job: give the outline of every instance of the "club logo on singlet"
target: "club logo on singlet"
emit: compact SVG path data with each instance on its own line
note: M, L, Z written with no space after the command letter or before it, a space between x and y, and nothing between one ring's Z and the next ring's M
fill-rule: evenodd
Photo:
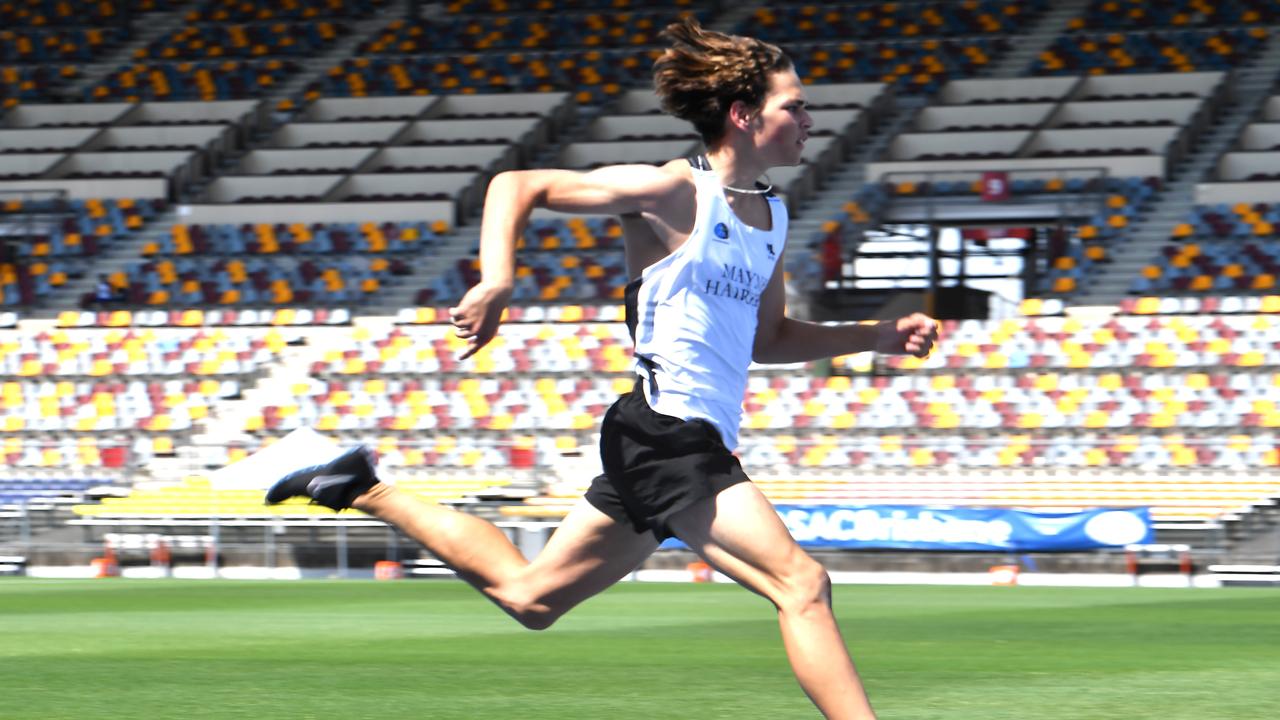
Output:
M713 231L715 238L722 242L726 241L729 237L729 230L726 224L721 221L714 226Z

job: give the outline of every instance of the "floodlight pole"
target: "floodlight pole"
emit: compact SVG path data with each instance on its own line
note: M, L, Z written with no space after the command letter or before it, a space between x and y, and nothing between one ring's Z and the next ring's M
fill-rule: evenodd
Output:
M938 246L940 234L935 221L936 211L936 200L934 194L935 175L930 173L925 176L930 189L926 197L926 224L928 252L928 278L924 298L924 312L931 317L937 317L938 301L938 291L940 280L940 254Z
M348 559L347 554L348 548L346 527L345 523L339 521L337 525L337 540L336 544L337 558L337 572L339 577L346 578L348 574Z
M20 545L23 549L24 554L31 555L33 550L32 543L32 534L30 518L30 497L23 499L21 509L19 523L19 539Z
M398 532L392 525L387 525L387 555L386 559L392 561L399 561L399 551Z
M928 281L924 301L924 312L931 317L936 317L937 307L937 297L940 280L940 255L938 247L939 239L939 233L936 225L931 221L927 224L928 240Z
M263 525L264 531L264 564L269 570L274 570L276 563L276 550L274 536L276 528L275 523L268 523Z
M212 575L216 578L218 571L218 556L220 544L220 526L218 520L218 516L215 514L211 516L210 525L210 534L209 547L206 553L206 564Z

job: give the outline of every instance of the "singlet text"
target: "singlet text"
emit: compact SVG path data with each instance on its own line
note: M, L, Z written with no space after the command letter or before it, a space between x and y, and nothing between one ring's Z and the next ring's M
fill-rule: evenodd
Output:
M767 285L769 278L763 275L732 264L724 263L719 278L710 278L706 281L704 292L712 296L734 299L753 307L759 307L761 294Z

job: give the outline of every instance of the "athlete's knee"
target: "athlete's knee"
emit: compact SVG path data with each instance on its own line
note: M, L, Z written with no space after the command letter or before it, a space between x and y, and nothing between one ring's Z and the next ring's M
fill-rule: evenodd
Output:
M541 598L526 585L515 583L510 583L504 586L492 589L489 594L500 607L515 620L527 629L538 631L548 629L563 615L563 611Z
M802 555L788 569L781 583L780 591L774 601L780 611L805 613L817 610L825 611L831 607L831 580L829 574L821 564L806 555Z
M545 606L535 604L514 609L511 613L513 618L525 628L534 631L542 631L550 628L561 615L557 612Z

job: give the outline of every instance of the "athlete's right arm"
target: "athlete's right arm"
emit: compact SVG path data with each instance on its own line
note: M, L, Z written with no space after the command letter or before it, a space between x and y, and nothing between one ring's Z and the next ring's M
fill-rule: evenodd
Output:
M680 191L682 179L670 172L652 165L616 165L585 172L554 169L507 171L494 177L487 191L480 234L481 279L450 312L457 336L468 340L468 347L460 357L465 360L493 338L514 286L516 245L534 209L540 207L563 212L583 214L616 215L639 212L652 212L668 202Z

